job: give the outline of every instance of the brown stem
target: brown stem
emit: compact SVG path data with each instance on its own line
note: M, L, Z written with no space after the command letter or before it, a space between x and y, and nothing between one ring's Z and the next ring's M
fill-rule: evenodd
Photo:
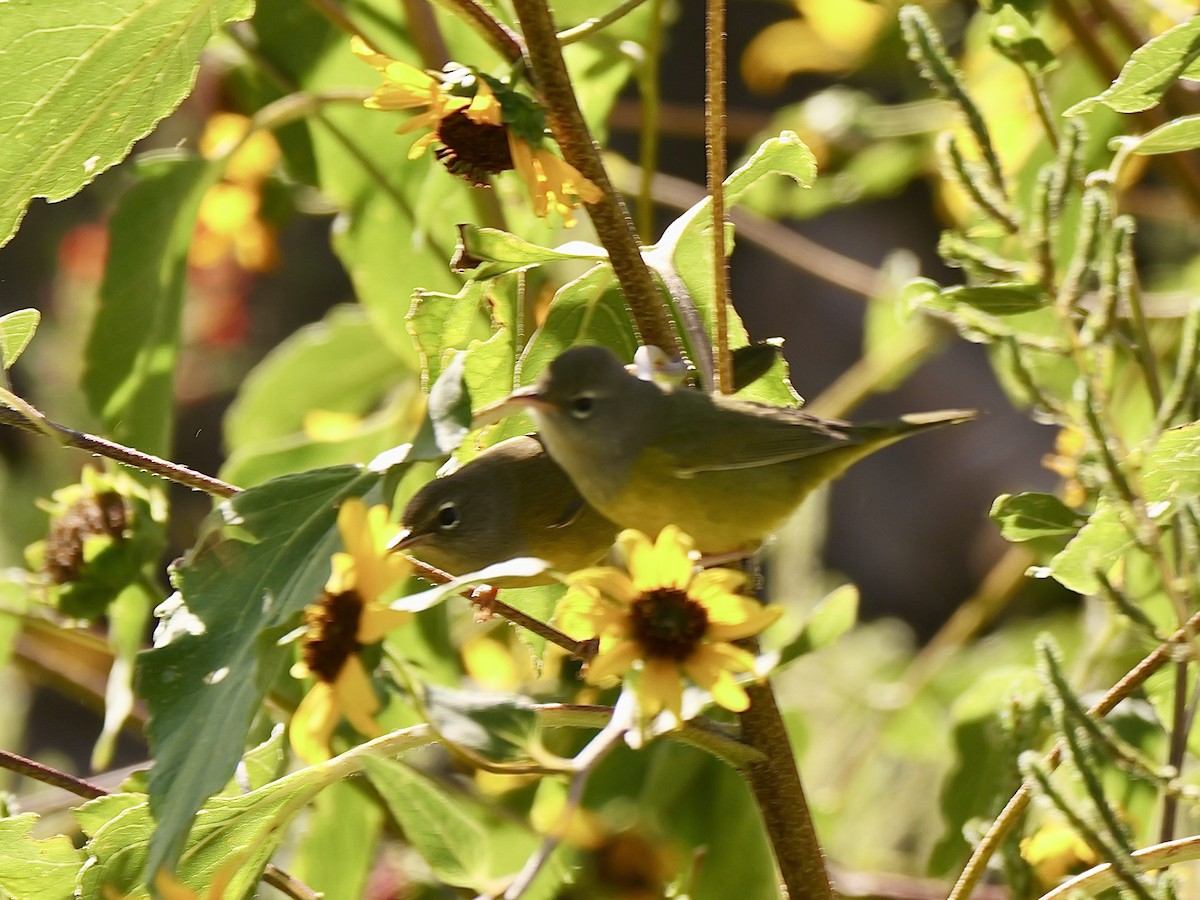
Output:
M679 353L679 347L654 281L641 255L641 247L625 204L613 186L578 104L562 55L553 18L544 0L514 0L513 5L524 33L529 67L541 93L550 127L566 161L601 189L602 197L596 204L588 204L589 213L601 242L606 250L638 329L642 343L659 346L670 355Z
M219 497L230 497L241 489L186 467L96 436L76 431L46 419L42 422L49 425L63 445L83 450L150 473L188 487ZM42 429L33 421L15 410L0 406L0 425L7 425L42 434Z
M468 21L475 29L503 58L512 62L520 61L524 54L524 48L521 38L505 24L496 18L485 8L472 0L436 0L439 4Z
M722 394L732 393L732 370L728 339L729 272L725 241L726 211L723 190L727 169L727 149L725 141L726 85L725 0L706 0L706 63L705 135L708 189L712 203L713 301L715 308L715 387Z
M743 739L764 754L764 760L749 767L748 774L750 786L760 810L790 900L833 900L833 892L786 730L770 684L746 686L751 706L740 715Z
M955 885L947 900L968 900L983 875L989 859L997 850L1001 842L1028 806L1032 796L1032 788L1028 780L1012 797L979 843ZM1087 712L1093 718L1103 718L1179 652L1179 645L1191 641L1200 627L1200 611L1194 615L1164 643L1160 645L1132 669L1095 704ZM1063 751L1063 742L1059 741L1045 758L1042 765L1051 772L1059 764Z
M110 793L100 786L24 757L4 750L0 750L0 767L38 781L67 791L90 800Z
M592 641L576 641L552 626L498 599L498 591L494 588L489 588L488 592L481 592L477 589L464 590L461 595L475 604L483 611L494 614L564 649L581 660L588 661L595 653L595 647ZM437 568L414 558L409 559L421 577L438 584L448 583L453 577Z

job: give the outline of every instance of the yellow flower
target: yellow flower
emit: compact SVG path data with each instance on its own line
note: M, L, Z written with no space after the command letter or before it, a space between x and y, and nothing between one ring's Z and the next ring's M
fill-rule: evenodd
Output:
M545 127L542 112L532 99L468 68L450 66L442 79L376 52L358 37L352 39L352 51L383 75L384 81L364 104L369 108L383 110L424 110L398 127L398 134L428 129L409 149L408 159L416 159L431 145L438 144L435 155L449 171L478 186L489 186L491 176L514 168L527 186L536 215L544 218L551 212L559 212L568 228L575 223L571 210L582 202L595 203L603 196L599 188L570 165L542 146ZM495 94L498 89L504 93L505 103Z
M597 203L603 195L599 188L570 165L545 149L536 149L510 131L508 135L509 147L515 169L526 185L531 197L536 215L544 219L551 210L558 212L568 228L576 223L571 211L580 202Z
M366 668L358 654L364 646L380 641L389 631L406 623L411 614L390 609L379 600L383 594L409 575L411 567L404 557L387 553L386 546L396 528L388 526L386 507L377 505L368 511L359 498L345 500L338 514L338 526L346 552L335 552L331 558L331 574L319 601L305 609L306 634L302 640L302 661L291 668L294 678L313 677L317 681L296 709L289 731L292 748L306 762L314 764L331 758L330 739L340 719L345 718L357 731L371 738L382 733L374 718L380 707Z
M599 638L599 650L587 668L586 680L593 684L610 681L633 671L643 716L652 716L665 708L681 718L683 675L709 692L718 704L732 711L746 710L750 700L732 673L753 671L754 655L730 642L756 635L777 619L781 610L765 607L752 598L736 593L746 584L744 573L720 568L697 571L691 539L674 526L665 527L654 544L642 533L626 529L616 540L626 562L626 570L601 566L576 572L566 579L570 587L559 608L558 626L575 639Z

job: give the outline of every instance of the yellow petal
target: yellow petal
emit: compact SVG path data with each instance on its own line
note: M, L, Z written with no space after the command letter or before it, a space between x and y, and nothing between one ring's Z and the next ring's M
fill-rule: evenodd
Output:
M394 610L376 603L365 605L360 617L358 629L355 638L361 644L366 645L375 643L383 639L388 633L409 623L412 617L412 613L400 610Z
M293 715L289 728L289 739L294 752L308 764L315 765L331 758L329 742L339 717L332 686L324 682L317 682L303 699Z
M341 552L336 552L331 555L331 574L325 585L325 590L332 595L337 595L356 589L356 569L353 557L349 553Z
M716 680L708 689L712 695L715 702L721 706L733 712L743 712L750 706L749 698L745 690L727 670L721 670Z
M673 662L662 660L647 660L641 672L637 688L643 713L648 716L655 715L660 709L666 709L672 712L677 718L681 718L682 684L678 668Z
M623 605L627 606L635 600L640 592L625 572L612 567L599 566L579 570L567 576L565 580L568 585L591 589Z
M477 89L474 97L465 111L466 116L474 123L498 126L502 124L502 109L494 93L485 81L481 78L477 78Z
M429 133L418 139L410 148L407 155L408 160L414 160L421 156L430 145L437 141L437 135L433 133Z
M751 610L743 621L724 623L710 621L706 634L710 639L718 641L731 641L738 640L759 634L775 622L782 614L782 607L776 606L758 606L757 610Z
M380 704L365 668L357 655L352 655L343 666L336 679L333 689L337 704L342 714L358 732L369 737L376 737L383 733L374 716L380 708Z
M351 51L365 62L382 72L395 61L389 57L377 51L358 35L354 35L351 39Z
M623 641L615 644L611 649L600 651L590 662L586 670L585 679L589 684L597 684L606 680L624 675L639 655L640 649L637 644L631 641Z
M746 573L734 569L717 567L706 569L699 573L693 580L688 590L691 595L698 598L710 591L724 593L740 594L748 585L749 577Z

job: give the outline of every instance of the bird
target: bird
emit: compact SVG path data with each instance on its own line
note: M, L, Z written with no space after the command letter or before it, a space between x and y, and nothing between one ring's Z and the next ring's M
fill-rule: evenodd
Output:
M464 575L513 558L534 557L545 560L551 569L534 576L506 576L489 582L498 587L521 587L555 582L552 572L568 573L599 562L613 543L619 528L589 506L557 463L546 452L537 435L516 436L490 447L452 473L426 483L408 502L401 515L402 532L387 546L390 552L404 552L451 575Z
M691 536L697 550L706 556L753 552L817 486L842 474L852 463L911 434L971 420L974 410L951 410L907 415L891 421L854 424L813 416L798 409L751 402L682 387L674 389L630 374L608 347L583 345L569 348L554 358L535 383L521 388L476 414L484 422L517 411L527 411L536 423L542 444L591 506L619 526L654 535L671 523Z

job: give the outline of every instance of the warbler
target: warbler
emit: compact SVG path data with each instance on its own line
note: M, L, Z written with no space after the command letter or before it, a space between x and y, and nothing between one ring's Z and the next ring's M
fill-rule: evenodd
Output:
M537 425L542 443L589 504L615 524L653 535L672 522L689 534L703 555L718 555L752 550L790 514L813 488L841 474L854 462L913 433L971 420L974 411L953 410L907 415L893 421L857 424L819 418L797 409L754 403L684 388L671 389L630 374L608 348L598 346L576 346L558 355L534 384L521 388L476 416L490 422L500 413L527 409Z
M612 545L619 528L589 506L561 468L549 457L535 434L511 438L485 450L454 472L429 482L411 498L400 517L404 529L390 544L388 550L405 552L451 575L463 575L518 556L544 559L552 570L566 573L597 563ZM555 579L549 572L535 576L497 578L495 585L511 587L550 583Z

